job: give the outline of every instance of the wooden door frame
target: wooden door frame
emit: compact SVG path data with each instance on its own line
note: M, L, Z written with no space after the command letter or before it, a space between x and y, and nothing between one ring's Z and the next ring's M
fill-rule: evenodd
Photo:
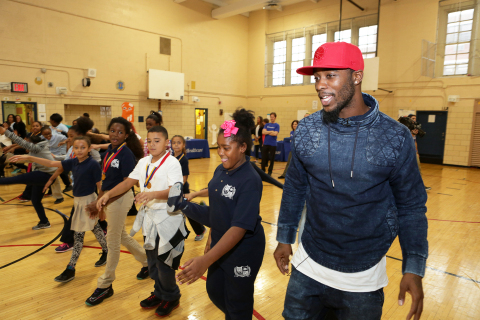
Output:
M480 113L480 99L475 99L474 109L473 111L472 118L471 133L471 137L469 151L468 162L468 166L472 166L472 155L474 139L475 128L475 124L476 114L479 113Z
M34 121L36 121L38 118L38 104L37 102L27 101L18 101L2 100L2 118L5 117L5 104L32 104L33 106ZM26 125L27 125L27 119L22 119L24 120Z
M208 141L208 108L199 108L195 107L195 110L194 115L195 119L194 136L196 136L196 110L203 110L204 112L205 133L205 135L204 139Z

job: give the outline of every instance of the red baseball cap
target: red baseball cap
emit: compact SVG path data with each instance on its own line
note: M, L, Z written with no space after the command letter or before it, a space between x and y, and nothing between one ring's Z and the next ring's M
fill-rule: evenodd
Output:
M307 66L299 68L295 71L299 74L310 76L314 74L314 69L321 68L347 69L360 70L364 70L364 62L362 53L358 47L352 44L344 42L329 42L320 46L315 53L312 66Z

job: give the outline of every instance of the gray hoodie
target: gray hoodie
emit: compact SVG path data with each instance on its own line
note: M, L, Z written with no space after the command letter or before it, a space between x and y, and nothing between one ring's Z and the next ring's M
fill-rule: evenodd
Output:
M34 144L25 140L11 132L7 130L5 133L6 136L12 140L12 142L29 151L29 155L49 160L54 161L50 151L48 142L47 140ZM39 164L33 163L33 170L41 171L49 174L53 174L57 168L55 167L47 167Z

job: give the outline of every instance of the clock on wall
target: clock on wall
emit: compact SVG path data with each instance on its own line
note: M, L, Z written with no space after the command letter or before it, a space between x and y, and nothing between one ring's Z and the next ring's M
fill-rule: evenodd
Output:
M28 93L28 83L12 82L11 83L11 92L24 93Z

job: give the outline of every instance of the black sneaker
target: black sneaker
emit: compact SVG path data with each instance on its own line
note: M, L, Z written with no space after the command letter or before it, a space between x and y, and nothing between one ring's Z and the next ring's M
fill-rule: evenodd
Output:
M167 301L163 300L159 307L156 309L156 313L155 314L160 317L164 317L169 315L173 310L179 307L179 299L172 301Z
M59 204L63 202L64 202L64 198L59 199L55 200L54 204Z
M277 178L279 179L285 179L285 176L282 175Z
M170 189L168 196L167 205L167 212L172 213L183 209L187 206L188 202L184 199L183 194L183 184L180 182L176 182Z
M425 189L426 191L431 190L431 187L425 187Z
M101 255L100 259L95 263L95 267L99 267L105 265L107 261L107 254L109 253L105 252L102 252Z
M111 297L114 293L114 291L111 284L108 288L97 288L94 292L85 302L86 304L90 306L94 306L100 304L105 299Z
M150 297L141 301L140 304L141 307L145 309L150 309L158 307L163 301L163 300L156 297L153 292L152 292Z
M74 279L75 277L75 269L72 269L67 267L63 272L61 275L57 276L54 280L58 282L68 282Z
M65 186L67 187L62 191L64 192L68 192L73 190L73 188L70 184L69 186Z
M51 227L50 222L43 223L39 222L36 226L32 227L32 230L37 230L49 228Z
M137 279L139 280L143 280L149 277L149 272L148 267L142 267L140 271L137 275Z

